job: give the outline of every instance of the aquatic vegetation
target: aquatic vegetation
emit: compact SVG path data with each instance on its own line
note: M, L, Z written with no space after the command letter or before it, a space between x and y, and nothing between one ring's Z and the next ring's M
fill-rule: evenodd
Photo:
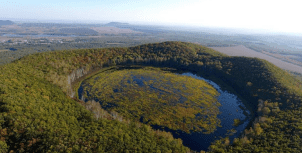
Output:
M143 122L152 125L157 125L167 127L176 130L182 130L187 132L194 131L203 131L207 133L212 132L220 125L220 120L216 117L219 113L219 108L220 104L216 98L219 94L214 88L205 81L192 78L188 76L183 76L153 68L147 68L143 69L127 69L116 71L106 71L98 74L83 82L84 90L84 97L87 99L98 99L102 107L110 111L115 111L127 118Z
M238 126L241 122L240 119L234 119L234 126Z

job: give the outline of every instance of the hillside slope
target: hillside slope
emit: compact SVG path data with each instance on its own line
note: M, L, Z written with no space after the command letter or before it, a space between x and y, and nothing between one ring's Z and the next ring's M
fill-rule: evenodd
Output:
M15 23L9 20L0 20L0 26L5 25L13 25Z
M251 128L246 131L242 138L235 139L233 144L229 144L228 137L216 142L210 148L209 152L257 152L261 150L265 152L278 152L283 151L300 152L302 139L301 135L302 125L301 110L302 106L301 101L301 83L286 72L266 61L255 58L235 57L230 57L205 47L193 44L180 42L166 42L162 43L150 44L127 48L87 49L41 53L27 56L15 62L0 67L0 147L3 152L13 151L18 152L152 152L189 152L188 148L184 147L181 140L176 140L168 133L151 130L149 126L132 123L121 122L110 118L99 119L95 118L96 114L94 110L88 111L73 98L75 94L71 85L80 78L105 67L117 65L149 65L157 67L171 67L192 72L205 77L211 78L219 83L223 82L228 86L247 99L248 103L255 111L256 119Z

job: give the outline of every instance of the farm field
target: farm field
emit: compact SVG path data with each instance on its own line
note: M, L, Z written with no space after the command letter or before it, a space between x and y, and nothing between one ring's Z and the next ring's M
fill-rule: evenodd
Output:
M302 67L286 62L268 55L252 50L242 45L238 45L240 46L230 47L209 47L211 48L222 53L226 54L230 56L240 56L251 57L255 57L259 58L264 59L283 69L300 73L302 73Z

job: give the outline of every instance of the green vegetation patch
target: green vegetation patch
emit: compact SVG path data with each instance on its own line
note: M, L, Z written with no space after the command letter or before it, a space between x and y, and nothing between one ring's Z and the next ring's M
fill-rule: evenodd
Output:
M241 120L239 119L234 119L234 124L233 125L235 126L239 126L241 124Z
M81 77L90 76L95 71L112 66L120 66L131 65L167 67L189 71L196 74L216 81L225 83L248 102L257 116L250 127L248 127L240 137L233 139L230 146L228 137L215 141L209 148L208 152L302 152L302 81L294 78L290 74L268 62L257 58L233 57L225 56L205 47L193 44L180 42L165 42L126 48L87 49L41 53L30 55L6 65L0 66L0 152L141 152L189 152L188 148L184 147L181 140L173 139L170 133L150 130L149 126L132 122L126 123L101 117L98 119L94 116L98 115L95 108L87 108L87 102L84 106L68 96L74 95L71 90L72 84L76 86L77 81L82 81ZM11 55L1 52L2 61ZM142 112L146 113L143 117L148 117L146 112L142 111L144 104L135 113ZM168 123L173 123L174 116L170 116ZM180 129L189 124L185 122L181 124ZM111 107L112 110L122 108L120 103L120 107ZM195 103L189 103L193 106L184 108L194 108ZM163 119L162 114L158 114L157 118ZM172 110L166 109L164 115ZM133 116L137 121L140 117ZM173 108L172 106L160 108ZM213 116L208 112L209 118ZM232 129L231 134L236 133ZM130 104L125 99L125 103ZM138 106L128 106L133 108Z
M154 68L145 68L143 69L127 69L116 71L106 71L98 74L85 81L83 87L86 99L98 99L102 107L108 110L117 112L128 119L140 121L151 125L155 125L164 126L176 130L182 130L187 132L194 131L203 131L207 133L213 132L217 126L220 126L220 120L216 117L219 113L219 108L220 104L215 97L220 94L213 87L206 82L202 80L195 79L191 77L179 75L158 69Z

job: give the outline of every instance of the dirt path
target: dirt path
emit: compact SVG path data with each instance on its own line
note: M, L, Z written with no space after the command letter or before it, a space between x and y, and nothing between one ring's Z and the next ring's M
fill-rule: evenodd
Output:
M246 46L240 45L239 46L231 47L209 47L211 48L222 53L226 54L230 56L240 56L251 57L255 57L259 58L264 59L283 69L292 71L297 72L302 74L302 67L289 63L283 61L265 54L260 53L245 47Z

